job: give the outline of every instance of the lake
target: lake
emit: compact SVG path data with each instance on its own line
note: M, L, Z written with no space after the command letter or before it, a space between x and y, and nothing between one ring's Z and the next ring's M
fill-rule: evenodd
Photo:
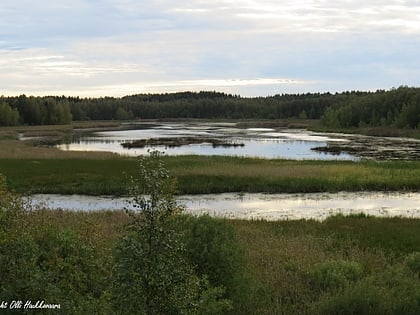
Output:
M314 151L313 148L326 146L330 143L344 143L349 141L345 136L337 134L317 133L301 129L269 128L241 128L235 123L200 123L191 122L187 123L149 123L125 124L118 130L77 133L68 143L57 145L59 149L69 151L107 151L129 156L146 155L150 149L162 150L168 155L226 155L265 158L333 160L359 160L357 156L343 152L337 153ZM142 140L171 139L175 140L181 138L188 139L194 143L176 146L172 145L151 144L143 147L125 148L122 144ZM215 140L223 143L219 145L214 144Z
M339 214L349 215L362 213L382 217L397 217L420 218L420 193L414 192L341 192L335 193L285 194L264 194L260 193L250 194L238 194L232 193L197 195L185 195L177 197L178 203L185 206L186 212L196 215L207 214L218 217L242 219L289 220L308 219L323 220L332 215ZM33 206L41 206L52 209L61 209L75 211L88 211L121 210L125 208L131 208L127 198L118 198L107 196L100 197L76 195L69 196L59 195L32 195L31 199Z
M418 160L420 156L420 141L406 138L390 138L315 132L302 129L272 128L245 128L235 123L168 122L164 123L137 123L125 124L116 130L78 131L68 143L57 145L61 150L84 151L107 151L129 156L146 155L151 148L163 151L168 155L226 155L265 158L329 160L350 160L357 161L361 159L388 160L394 159L405 160ZM179 196L177 201L186 206L186 212L199 215L205 213L215 216L244 219L288 220L305 219L323 220L329 216L340 213L345 215L363 213L369 215L390 217L395 216L420 218L420 193L394 192L341 192L343 193L289 194L236 194L196 195ZM43 205L49 208L82 211L120 210L128 206L126 198L50 195L36 195L31 197L34 205Z
M169 155L227 155L275 159L316 160L350 160L357 161L361 159L382 160L420 160L420 140L407 138L363 136L364 135L313 132L303 129L288 129L283 127L263 128L245 128L236 123L215 123L189 122L175 123L171 122L151 123L124 123L117 130L95 131L78 130L67 142L57 146L60 150L73 151L106 151L128 156L146 155L151 148L162 151ZM139 146L134 143L141 141L145 145Z

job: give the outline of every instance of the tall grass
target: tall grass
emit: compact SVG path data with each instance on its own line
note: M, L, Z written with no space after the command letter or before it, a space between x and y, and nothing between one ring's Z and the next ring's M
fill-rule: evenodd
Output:
M249 272L263 284L266 304L249 313L254 314L322 314L327 299L337 299L336 306L331 306L331 314L352 313L340 307L352 298L346 290L354 294L365 288L364 283L368 282L371 290L384 290L376 282L393 270L404 268L404 261L415 262L415 254L420 251L420 235L416 232L420 227L420 220L400 219L382 219L363 216L343 217L337 216L324 222L308 221L281 221L275 222L230 220L238 235L246 250ZM406 273L395 278L395 287L389 290L391 295L401 285L410 281L415 296L420 288L420 283L410 280L417 272L404 271ZM390 314L395 314L385 299L379 301L373 312L384 309ZM325 285L336 284L342 287L331 291L318 290ZM393 297L394 304L403 303L405 296ZM365 303L362 293L354 303ZM413 302L406 307L413 308L420 306ZM349 274L358 275L350 281ZM324 272L321 277L314 277L320 272ZM341 309L334 313L334 309Z
M178 179L179 193L186 194L232 192L262 192L273 193L359 191L364 190L377 191L420 190L420 162L369 162L272 160L234 157L181 156L179 157L166 157L164 160L172 176ZM120 195L125 193L124 186L126 175L131 173L136 164L136 158L114 158L112 159L0 159L0 170L8 179L10 188L22 193L60 193L65 194Z
M242 296L241 304L236 306L232 314L303 314L342 313L350 313L355 305L371 305L371 313L379 310L388 314L395 314L402 309L410 314L417 310L416 294L420 288L418 280L420 241L420 220L412 219L382 219L363 216L342 217L338 215L323 222L310 220L269 222L263 221L227 220L206 218L206 227L225 225L232 227L235 239L241 246L244 256L242 269L247 282L236 281L235 286L246 286L246 292L240 287L236 289L246 295ZM30 223L27 230L41 246L51 249L61 246L62 240L79 244L87 243L93 256L89 256L89 263L101 266L101 273L96 273L89 284L92 288L106 291L98 291L92 298L98 296L96 303L101 305L102 309L109 309L112 298L106 286L112 286L107 277L112 273L112 256L114 246L123 233L123 226L132 219L123 212L75 212L38 210L28 214ZM216 259L203 245L197 254L205 253L212 257L200 256L201 260ZM84 271L74 268L65 270L67 276L71 276L73 271L81 277ZM56 238L50 232L67 231L63 240ZM203 220L194 221L194 217L186 217L191 224L201 227ZM61 265L61 261L53 260L55 256L51 256L48 263ZM209 236L214 235L199 233L205 243L204 235ZM76 254L83 258L84 252ZM383 292L385 297L380 296L379 292ZM74 296L80 293L75 291Z

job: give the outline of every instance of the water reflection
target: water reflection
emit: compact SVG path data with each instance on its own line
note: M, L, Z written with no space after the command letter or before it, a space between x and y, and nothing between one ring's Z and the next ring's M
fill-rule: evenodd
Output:
M187 195L178 197L179 203L185 205L187 212L195 215L206 214L221 217L245 219L288 220L308 219L323 220L332 215L340 213L345 215L363 213L370 215L384 217L401 217L420 218L420 193L404 193L394 192L390 193L376 192L361 192L351 193L344 192L340 193L286 194L234 194L230 193L205 195ZM31 202L35 205L40 205L53 209L77 210L84 211L119 210L129 207L128 199L124 198L82 196L78 195L70 196L56 195L34 195Z
M125 130L102 131L87 135L80 135L69 143L57 146L62 150L73 151L107 151L129 156L146 155L151 146L140 148L123 148L122 143L134 140L164 138L191 137L202 139L204 143L184 145L178 147L152 146L156 150L164 151L168 155L183 155L187 154L198 155L220 155L241 156L265 158L306 159L319 159L326 160L330 159L351 160L358 160L358 158L346 153L338 154L313 151L312 148L326 145L330 142L341 141L348 141L342 138L335 138L330 135L310 132L306 130L298 130L263 128L237 128L234 123L227 124L209 123L186 123L182 124L164 123L160 124L138 124L134 126L127 126ZM244 146L214 146L209 143L205 143L205 138L213 138L235 143L240 143Z

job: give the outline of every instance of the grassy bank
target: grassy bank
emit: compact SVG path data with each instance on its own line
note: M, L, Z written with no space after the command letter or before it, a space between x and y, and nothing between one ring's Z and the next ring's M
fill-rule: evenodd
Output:
M373 190L382 191L411 190L420 190L420 162L399 162L395 161L383 162L314 161L271 160L233 157L180 156L163 158L171 174L178 179L179 193L186 194L232 192L265 192L270 193L293 192L324 192ZM136 172L137 162L136 158L113 158L111 159L0 159L0 172L6 176L10 188L21 193L50 193L104 195L120 195L125 193L124 183L128 175Z

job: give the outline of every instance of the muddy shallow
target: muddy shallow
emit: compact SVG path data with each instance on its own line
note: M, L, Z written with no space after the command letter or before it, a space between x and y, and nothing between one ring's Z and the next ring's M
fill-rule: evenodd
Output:
M380 137L357 135L341 135L346 140L342 141L330 142L325 146L311 148L315 151L339 155L345 153L365 159L382 160L420 160L420 140L408 138L386 137Z
M390 193L378 192L358 192L354 193L343 192L337 193L289 194L234 194L230 193L203 195L186 195L178 197L178 202L186 207L186 212L197 215L204 214L221 217L244 219L287 220L309 219L322 220L332 215L341 213L345 215L363 213L369 215L384 217L399 217L420 218L420 193L404 193L394 192ZM98 197L75 195L71 196L55 195L33 195L31 201L36 206L41 206L53 209L62 209L76 211L88 211L119 210L130 207L127 198Z

